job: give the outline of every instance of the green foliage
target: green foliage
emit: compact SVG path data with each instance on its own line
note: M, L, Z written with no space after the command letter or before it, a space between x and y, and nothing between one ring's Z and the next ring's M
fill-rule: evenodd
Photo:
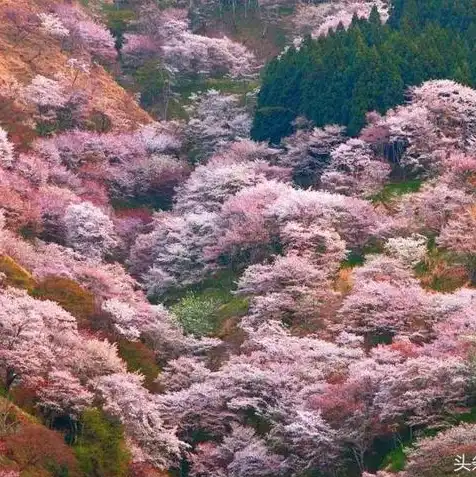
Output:
M14 261L11 257L7 256L0 256L0 273L3 273L5 276L4 282L9 286L30 290L35 287L35 281L31 274L26 270Z
M387 204L396 198L403 195L410 193L418 192L423 182L421 179L413 179L404 181L392 182L385 185L382 190L370 198L374 203L380 203Z
M199 295L193 292L189 292L176 304L172 307L172 311L176 316L178 320L183 327L186 333L192 334L196 336L203 336L211 334L214 330L216 325L216 313L221 304L220 300L213 296Z
M342 262L341 267L344 268L354 268L354 267L363 265L365 258L364 254L360 252L351 251L345 260Z
M36 298L51 300L57 303L77 318L79 326L87 325L93 317L96 311L95 297L92 293L82 287L76 282L67 278L51 276L46 278L31 291L31 295Z
M154 382L160 371L160 369L156 362L155 353L144 344L141 341L133 342L125 340L119 340L118 345L119 356L126 362L128 371L133 372L139 371L146 378L144 383L146 387L152 390L154 387Z
M84 412L80 421L80 434L78 439L74 446L74 450L82 472L89 477L121 477L127 475L128 462L130 457L126 449L122 427L118 421L108 418L100 409L89 409Z
M273 143L278 143L281 138L288 135L292 132L291 122L297 115L296 111L282 106L276 106L272 107L260 107L257 109L251 134L254 139L259 140L267 139Z
M269 63L265 70L252 132L253 139L276 142L291 131L291 122L297 115L303 115L314 121L317 126L336 123L347 126L349 135L356 135L365 123L365 115L368 111L375 110L381 113L403 102L406 88L411 85L417 85L429 79L450 78L474 86L476 78L476 17L473 0L465 0L461 2L444 2L448 8L443 8L441 0L417 0L415 11L410 12L410 2L399 0L388 25L382 25L376 8L368 20L355 18L347 32L342 27L326 36L314 40L307 38L298 50L292 48L285 54Z
M56 122L46 121L38 121L35 126L35 130L38 136L43 137L47 137L51 136L54 132L58 130L58 125Z
M391 472L398 472L404 470L406 462L406 455L404 451L404 446L399 446L392 451L384 458L383 464L381 468Z
M163 104L166 100L167 86L170 80L169 73L160 66L156 60L147 63L136 70L134 74L134 78L141 91L141 105L145 107L150 107L159 104L163 109Z
M123 35L128 29L131 23L135 18L135 14L133 10L129 9L119 9L116 5L112 5L104 4L102 7L104 13L106 17L106 24L116 40L116 46L119 50L122 46L123 42Z
M232 292L236 285L236 275L230 271L224 271L215 277L207 280L196 286L190 288L184 293L176 296L170 307L187 333L193 334L199 336L215 334L223 323L230 318L240 317L247 313L249 304L247 298L237 296Z

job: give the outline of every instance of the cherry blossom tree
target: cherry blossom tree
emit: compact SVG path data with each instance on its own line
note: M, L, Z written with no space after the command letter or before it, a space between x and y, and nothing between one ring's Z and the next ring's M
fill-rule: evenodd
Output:
M116 59L117 53L115 46L114 38L109 30L104 27L104 26L89 20L84 20L75 25L74 32L80 39L92 56L94 58L107 63L111 62Z
M223 477L227 476L240 477L256 477L260 476L267 477L282 475L286 465L283 457L271 453L261 438L257 437L253 429L234 425L231 434L225 437L220 445L209 443L199 444L197 451L191 455L192 467L192 476L210 476Z
M476 236L475 232L476 220L476 210L470 208L453 218L444 226L438 239L438 244L458 254L464 258L464 262L468 269L472 283L476 283Z
M359 199L326 192L295 189L289 187L286 193L279 196L267 209L265 213L269 220L281 225L289 221L295 221L307 225L315 221L327 224L327 228L335 230L347 243L349 248L359 247L367 241L376 231L377 224L381 218L377 212L369 202Z
M330 159L330 154L332 150L345 141L344 132L344 128L337 125L331 125L323 128L303 129L299 128L295 133L288 137L284 138L281 145L284 149L283 153L277 158L278 164L293 168L293 177L297 184L304 186L315 186L318 182L323 169L328 163Z
M82 254L87 256L100 258L106 255L110 255L114 248L118 245L113 223L109 217L98 208L88 202L80 202L82 203L70 205L66 210L64 217L64 222L66 230L66 241L68 245Z
M106 168L108 172L106 180L107 180L109 194L112 199L119 200L123 200L138 199L145 202L150 201L152 196L154 202L165 208L170 206L175 187L184 179L188 172L188 167L185 162L168 155L158 154L154 154L149 156L139 156L130 161L117 164L114 163Z
M463 472L468 469L472 468L471 461L476 450L474 444L474 438L476 431L476 426L473 424L466 424L464 423L439 433L436 436L423 438L417 441L412 449L406 449L407 461L405 468L404 475L410 477L428 477L436 475L447 476L453 475L457 472ZM460 465L457 464L461 461Z
M270 430L261 442L266 445L267 455L275 453L282 454L285 460L278 455L271 462L282 462L282 466L274 468L276 472L300 473L311 468L332 469L332 460L341 452L334 433L317 410L315 413L306 406L307 396L321 387L326 378L344 372L349 364L363 358L363 351L336 346L332 343L320 340L313 336L300 337L294 336L276 323L268 323L255 330L244 344L243 353L232 357L217 370L206 374L202 380L192 383L186 378L182 390L160 395L159 400L166 421L178 426L179 435L189 442L193 442L198 428L215 441L231 443L235 425L265 421ZM191 457L196 473L202 472L220 475L235 457L213 442L199 444ZM252 431L244 431L240 435L252 436ZM210 456L223 456L224 460L216 459ZM252 454L251 459L255 459L253 447ZM230 437L230 423L233 429ZM264 450L259 453L264 458Z
M144 273L143 278L146 287L150 295L162 295L166 290L176 287L183 287L201 281L208 269L208 262L204 255L204 249L215 242L215 228L216 214L206 212L199 214L191 213L183 215L174 215L166 213L160 214L156 218L153 232L138 237L131 250L130 261L133 272L139 274Z
M61 360L72 374L79 379L81 383L86 383L100 376L125 372L127 367L118 354L117 345L106 340L101 340L90 337L82 338L77 336L65 341L65 348L61 354Z
M206 256L213 260L221 256L227 257L234 263L244 264L256 262L270 254L272 250L273 232L277 233L269 224L265 214L268 206L276 201L279 196L289 191L289 186L283 183L274 181L262 181L255 186L245 188L230 197L222 206L218 219L218 227L220 231L217 235L216 242L210 245L206 250Z
M61 243L65 242L65 232L63 218L68 206L80 202L80 198L69 189L61 187L57 187L52 185L39 186L37 194L33 199L38 205L41 216L42 238L48 240Z
M156 57L160 46L155 42L153 38L147 35L132 33L126 33L124 36L123 45L121 53L124 60L128 66L139 66Z
M255 296L251 301L250 315L242 320L248 326L258 326L265 320L276 320L294 324L299 323L303 325L310 324L316 321L320 322L322 318L322 306L333 299L333 293L325 271L316 266L308 257L301 257L294 254L289 254L283 257L276 257L275 261L269 265L259 264L248 267L238 282L238 293ZM320 327L325 326L321 322Z
M61 21L58 16L48 13L41 13L38 15L41 22L41 30L45 33L53 37L61 39L69 35L69 30L64 25Z
M383 382L382 387L376 395L375 404L380 408L380 418L383 422L402 423L411 426L426 426L443 427L448 416L462 409L466 405L468 398L468 388L470 376L467 363L458 358L434 358L425 356L409 359L400 365L396 366Z
M38 405L46 415L50 417L66 415L73 419L77 420L84 409L92 405L93 398L93 394L88 391L81 385L80 381L69 372L65 371L54 370L47 375L46 382L46 386L41 387L38 394L39 398Z
M338 450L335 433L325 421L319 412L316 413L302 410L294 414L292 419L286 420L275 427L270 434L270 440L276 440L283 449L289 449L291 455L286 464L295 472L305 472L314 468L326 470L331 470L333 466L329 464L333 457L337 458Z
M49 368L55 364L55 355L63 340L76 334L76 319L51 301L41 301L30 298L23 290L7 289L0 293L1 310L0 319L0 325L2 329L2 337L0 343L0 358L4 383L8 389L15 380L36 380L47 372Z
M350 365L347 379L342 382L324 384L319 390L308 398L311 409L318 410L322 416L335 432L335 437L343 448L350 448L352 456L361 472L365 469L365 454L370 450L374 440L378 436L382 436L389 432L388 427L381 423L379 417L379 410L374 403L374 398L379 388L380 382L385 376L386 366L376 362L372 359L365 359Z
M210 90L201 94L195 94L190 97L192 101L189 110L191 118L185 129L185 136L188 143L187 147L194 159L201 160L211 155L226 144L235 140L248 137L251 126L251 119L246 109L239 104L239 98L235 95L226 95L215 90Z
M196 357L184 356L180 356L179 358L169 361L163 371L157 379L160 384L169 392L178 391L186 388L192 385L192 384L204 381L208 377L211 372L205 365L202 359Z
M476 159L471 153L471 155L460 153L458 154L454 154L447 158L444 162L445 173L441 179L445 183L451 187L457 189L461 189L466 192L471 193L472 189L472 183L474 179L476 171ZM471 146L471 152L475 147Z
M419 192L407 195L402 198L397 205L397 219L402 231L410 231L419 232L425 234L438 233L449 219L472 203L472 197L460 190L451 188L444 184L440 183L434 184L430 183L424 185Z
M354 269L353 273L356 280L362 283L371 282L388 282L398 286L417 286L417 281L411 271L405 263L398 259L381 254L367 255L363 265Z
M127 373L120 373L99 378L94 384L95 392L100 396L104 403L103 408L105 412L120 419L124 426L127 434L138 447L134 457L137 462L143 461L152 463L156 467L164 469L178 462L184 446L176 437L173 429L164 426L159 407L154 398L142 385L143 379L140 375Z
M216 212L220 210L221 206L225 201L243 188L255 185L265 179L264 175L260 173L256 163L251 163L221 164L219 160L213 161L213 160L206 165L199 165L193 172L186 182L178 187L177 192L174 210L180 213L192 212L196 213L207 212Z
M427 238L421 235L415 234L410 237L397 237L388 239L384 247L386 252L391 256L396 258L409 267L415 266L423 260L427 251Z
M14 155L14 149L11 143L8 138L7 132L2 128L0 128L0 164L4 167L10 167L13 165Z
M369 280L363 281L358 280L354 285L352 291L344 300L338 314L345 329L354 333L366 335L368 338L382 336L387 338L397 334L406 334L410 336L425 338L431 330L432 325L437 321L436 304L432 300L432 296L427 294L416 284L411 285L407 282L395 283Z
M412 102L427 108L433 117L433 123L448 136L454 137L455 145L462 149L469 144L475 128L474 113L476 106L476 93L472 88L462 85L450 80L432 80L411 88Z
M30 84L24 88L23 94L27 102L31 103L37 107L40 120L49 120L54 118L58 110L66 105L68 98L63 86L59 81L40 75L36 75L32 80Z
M57 135L50 139L37 141L34 145L34 149L49 162L56 163L61 162L69 169L76 171L80 166L91 162L95 163L116 164L125 164L146 155L145 148L139 135L127 134L99 134L86 131L71 131Z
M376 7L380 13L382 21L386 21L389 15L387 2L379 0L366 0L362 1L350 0L345 0L336 2L328 1L320 3L316 5L310 4L305 4L301 5L294 17L293 22L298 31L303 35L310 34L314 37L326 35L332 30L335 30L341 23L345 28L349 27L354 16L361 18L369 18L372 8Z
M321 183L324 188L332 192L341 193L347 195L364 196L368 196L378 191L384 184L390 173L390 166L383 161L377 159L368 144L358 139L351 139L336 148L331 154L330 162L324 171L321 177Z
M186 31L175 37L171 37L167 43L161 47L165 60L172 68L180 70L186 73L197 71L205 75L218 74L223 75L228 73L231 77L238 78L249 75L254 72L254 55L244 46L231 40L227 37L219 38L211 38Z
M476 103L476 97L472 89L449 80L426 81L423 85L410 88L411 102L387 112L384 117L375 116L367 128L362 131L361 138L379 148L402 174L419 177L435 176L443 170L448 151L465 152L472 150L472 139L475 127L473 116Z

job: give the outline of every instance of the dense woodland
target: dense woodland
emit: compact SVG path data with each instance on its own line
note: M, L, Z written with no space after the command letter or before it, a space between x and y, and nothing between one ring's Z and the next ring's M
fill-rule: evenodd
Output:
M473 1L418 1L393 1L389 21L384 24L378 9L375 5L368 18L360 18L355 14L347 30L342 23L328 35L313 39L309 36L268 65L264 72L252 134L256 140L271 139L274 143L292 132L292 122L298 115L304 115L318 126L337 123L347 126L348 135L356 135L365 124L365 113L375 110L382 113L408 99L405 94L409 86L418 85L429 79L451 79L473 87L476 83L476 15Z
M476 453L476 127L475 1L465 0L343 0L302 3L289 0L161 0L71 1L49 0L1 0L0 5L0 477L447 477L471 471Z

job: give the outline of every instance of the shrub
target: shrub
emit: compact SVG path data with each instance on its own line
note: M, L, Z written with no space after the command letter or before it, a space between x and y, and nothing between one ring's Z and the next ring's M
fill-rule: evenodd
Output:
M216 314L222 302L214 296L200 295L193 292L189 292L172 307L172 311L176 316L179 322L183 326L185 332L197 336L202 336L211 334L215 330L216 324Z
M129 460L129 455L126 449L122 427L119 422L110 418L106 417L102 411L98 409L89 409L84 412L80 421L80 432L79 437L74 447L75 453L79 462L79 466L84 475L91 477L117 477L126 476Z
M76 282L70 279L61 277L52 276L44 279L37 287L32 290L31 295L37 298L54 301L77 318L79 327L84 326L95 316L96 306L94 296L91 292L83 288Z
M30 273L13 260L10 256L0 256L0 272L5 275L4 283L9 286L30 290L35 287L35 281Z
M128 372L140 372L145 378L144 384L148 389L152 391L155 389L154 382L160 371L160 369L156 362L155 353L140 341L134 341L120 340L118 343L118 349L120 357L126 362Z
M23 471L22 475L41 475L39 469L49 470L51 474L56 476L65 475L71 477L79 475L77 461L71 449L65 444L63 436L38 424L30 423L24 423L17 432L4 438L3 447L6 456L17 464Z

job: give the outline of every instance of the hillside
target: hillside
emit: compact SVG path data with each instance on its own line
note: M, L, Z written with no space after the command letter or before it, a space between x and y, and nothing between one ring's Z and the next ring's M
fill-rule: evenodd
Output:
M428 0L253 1L155 0L0 0L0 477L444 477L471 470L476 452L476 398L474 380L476 329L476 86L474 1Z

